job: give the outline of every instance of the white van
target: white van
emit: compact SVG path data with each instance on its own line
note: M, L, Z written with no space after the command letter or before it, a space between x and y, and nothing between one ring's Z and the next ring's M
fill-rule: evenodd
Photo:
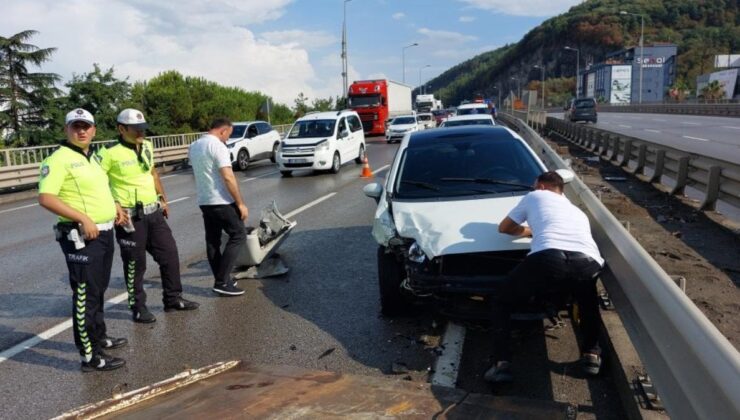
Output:
M290 176L294 170L308 169L315 170L328 170L333 173L337 173L342 165L352 160L359 164L363 162L365 155L365 139L362 124L358 114L351 110L309 113L295 122L281 143L277 156L277 162L282 176Z
M263 121L250 121L246 122L237 122L233 123L233 131L226 144L229 150L233 168L239 170L246 170L250 162L263 159L269 159L274 163L276 154L280 141L280 135L271 125Z

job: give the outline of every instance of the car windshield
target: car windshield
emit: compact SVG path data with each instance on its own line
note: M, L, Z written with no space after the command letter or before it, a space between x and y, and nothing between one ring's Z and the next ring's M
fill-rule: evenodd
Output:
M482 194L492 194L516 191L526 191L538 175L542 173L542 169L530 151L517 139L510 137L501 137L494 135L477 135L468 137L456 134L413 143L403 152L394 188L396 198L405 199L454 197Z
M358 107L372 107L379 106L381 101L379 95L371 95L367 96L349 96L349 107L353 108Z
M233 130L230 139L235 139L242 138L244 135L245 131L247 127L246 125L233 125Z
M443 124L444 127L469 126L467 125L485 125L490 126L494 125L491 119L471 119L469 120L463 120L445 121Z
M297 121L293 126L289 134L288 138L306 138L325 137L333 135L336 120L332 119L328 119L326 120L311 120Z
M433 115L419 115L418 118L420 120L427 121L431 120L432 116Z
M415 118L411 117L398 117L393 120L391 124L396 125L415 124L416 122Z
M575 106L580 109L585 108L593 108L594 106L594 101L592 100L578 100L580 101L576 101Z
M459 108L457 111L457 115L463 115L480 114L484 114L488 113L488 109L485 107L478 107L474 108Z

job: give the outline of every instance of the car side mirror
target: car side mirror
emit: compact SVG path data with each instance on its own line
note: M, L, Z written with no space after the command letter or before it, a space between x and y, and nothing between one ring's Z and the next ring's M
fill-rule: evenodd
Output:
M367 184L363 187L363 191L366 196L372 198L378 202L383 192L383 186L377 182Z
M575 175L573 171L566 169L558 169L554 172L558 173L566 184L569 183L575 179Z

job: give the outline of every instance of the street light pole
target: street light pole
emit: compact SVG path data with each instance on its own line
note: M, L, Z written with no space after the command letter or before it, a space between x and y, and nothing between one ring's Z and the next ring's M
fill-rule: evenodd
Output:
M405 50L412 47L417 46L418 46L418 43L413 43L402 48L402 83L406 84L405 83Z
M419 84L420 88L419 89L421 94L424 94L424 85L422 82L422 71L424 68L431 67L431 66L432 65L428 64L424 66L419 68Z
M579 70L580 60L580 50L572 47L565 46L564 49L567 50L571 51L575 51L577 55L576 64L576 83L575 92L576 90L575 98L578 98L580 79L580 74L579 76L580 68Z
M539 68L541 71L541 76L542 82L541 80L542 90L542 105L543 111L546 107L545 102L545 69L543 64L543 66L537 65L532 66L535 68Z
M620 11L620 15L626 15L639 16L641 20L641 32L639 44L640 48L639 78L639 85L638 98L640 104L642 103L643 81L644 54L644 15L625 11Z
M348 2L353 0L344 0L343 5L343 17L342 40L342 67L343 89L343 97L345 101L347 100L348 80L348 68L347 45L346 22L346 6Z

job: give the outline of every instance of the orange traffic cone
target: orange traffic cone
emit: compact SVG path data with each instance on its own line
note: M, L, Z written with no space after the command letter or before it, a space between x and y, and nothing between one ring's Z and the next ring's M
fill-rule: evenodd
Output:
M369 165L369 163L366 155L365 154L363 161L363 165L361 174L361 178L372 178L373 174Z

